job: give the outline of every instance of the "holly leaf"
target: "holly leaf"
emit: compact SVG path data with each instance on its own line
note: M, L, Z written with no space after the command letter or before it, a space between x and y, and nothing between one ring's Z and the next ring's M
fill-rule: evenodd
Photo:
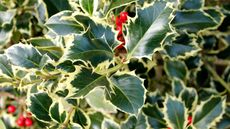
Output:
M181 31L185 30L189 32L195 33L201 30L217 27L219 25L211 16L207 15L204 11L198 10L189 10L184 11L178 11L177 10L176 15L172 23L175 28L179 31Z
M74 90L75 88L74 94L75 92L74 97L79 97L87 95L88 93L96 87L101 86L109 86L109 83L106 76L100 75L96 73L93 73L92 70L84 68L82 68L80 73L77 74L71 82L71 84L73 87Z
M167 34L171 31L169 25L172 19L172 17L173 9L169 6L173 3L161 1L155 1L154 3L147 7L142 9L137 9L137 15L138 17L133 21L131 20L129 25L127 27L128 35L126 36L127 40L127 44L126 45L128 52L129 57L141 57L146 56L150 57L155 49L161 46L161 44L167 36Z
M186 63L181 62L183 61L171 60L167 60L169 61L166 61L164 66L166 73L169 77L173 79L173 78L177 78L182 80L186 80L184 79L186 78L188 73L187 72L187 68L185 64Z
M219 9L215 8L206 8L204 9L205 13L206 13L212 17L217 23L221 23L221 22L224 18L225 17L221 12Z
M11 64L10 63L6 55L4 55L0 54L0 73L3 74L7 75L9 77L13 77L14 75Z
M43 92L42 93L38 93L32 94L31 95L29 98L29 102L30 102L28 106L31 113L39 120L44 122L48 122L51 121L51 117L49 115L49 109L52 103L52 99L49 97L47 93Z
M148 122L151 126L151 127L155 129L159 129L166 128L166 124L165 126L166 121L162 118L164 118L164 114L162 112L156 104L152 105L148 104L144 107L143 108L143 112L146 116L147 115Z
M3 44L4 45L9 42L12 36L13 28L12 30L13 26L14 25L6 25L3 27L0 26L0 46L1 48Z
M178 79L173 79L172 82L172 88L173 94L177 97L179 97L179 95L184 88L185 88L185 84L183 83L184 82Z
M196 47L197 46L191 45L183 45L185 44L171 43L173 44L168 44L164 45L164 48L169 56L173 58L187 58L187 57L195 55L196 53L200 51L201 50Z
M75 66L74 66L72 61L68 60L64 60L66 61L60 63L60 64L57 65L57 68L69 73L71 73L75 71L76 70Z
M197 106L197 107L194 113L194 118L193 125L197 128L208 129L213 126L215 126L217 122L221 119L224 113L226 106L226 98L224 97L216 97L212 96L211 98L206 101L201 103L201 105Z
M47 7L49 14L49 16L51 16L55 14L64 10L71 10L71 7L68 0L46 0L44 1L46 5L48 8Z
M149 128L148 125L147 121L147 117L141 112L137 117L137 118L134 116L130 116L126 121L121 124L121 129L145 129Z
M108 12L114 9L119 7L124 6L133 2L138 1L136 0L114 0L116 1L111 1L111 2L108 8Z
M51 8L47 8L45 2L43 1L38 1L38 3L36 7L37 16L36 14L36 16L40 24L41 22L43 25L46 21L47 19L48 21L48 10L46 10Z
M105 94L105 90L99 87L94 88L91 92L90 90L90 93L86 95L88 96L85 96L87 102L90 106L96 110L101 112L103 113L107 112L105 113L116 113L117 111L116 112L116 107L113 105L112 104L110 101L106 100Z
M106 42L105 38L101 37L102 38L91 38L89 35L90 32L82 35L76 35L72 44L72 45L66 54L65 58L73 60L81 59L85 61L90 61L93 66L97 66L98 64L103 62L107 60L112 60L113 58L113 52L112 48L108 42Z
M101 39L103 40L101 41L106 40L107 44L110 44L108 45L113 47L112 48L116 47L118 45L115 41L115 34L111 27L112 26L106 25L108 24L101 22L103 21L96 21L95 19L91 19L91 18L84 15L78 14L76 16L75 14L75 19L79 22L86 28L88 28L88 30L90 33L90 35L88 35L92 38ZM105 38L102 38L103 37Z
M62 57L63 53L63 51L61 47L50 39L46 38L43 38L40 37L36 38L32 38L28 40L27 41L33 45L40 53L45 54L46 54L53 59L57 61L58 60Z
M16 13L16 10L8 10L6 11L0 11L0 27L4 27L6 24L10 24L12 21Z
M80 4L83 10L87 13L91 15L93 15L93 14L95 10L96 8L97 10L97 4L99 3L98 0L80 0Z
M54 32L59 35L77 34L81 33L84 29L76 20L72 15L74 13L71 11L64 11L60 12L56 14L49 18L47 22L46 23L47 27Z
M168 96L167 96L166 100L164 104L164 115L167 123L169 124L170 128L177 129L184 129L186 128L187 120L187 116L186 118L187 111L183 103L184 102L182 102L178 99Z
M216 128L219 129L226 129L230 128L230 117L228 116L224 116L222 120L217 124Z
M67 118L67 112L65 111L61 112L60 108L60 104L56 102L51 105L49 110L50 116L53 120L59 123L64 123L66 118Z
M104 117L102 113L97 112L95 113L89 114L90 120L91 122L90 129L95 129L96 128L101 129L102 123L104 119Z
M11 63L17 66L19 66L27 68L40 68L40 64L42 60L42 56L40 52L31 45L27 45L19 43L19 44L14 45L10 47L6 50L6 54L9 59Z
M186 108L190 110L189 111L194 109L196 107L198 100L198 96L197 91L193 88L187 88L183 89L180 95L180 97L182 100L183 101L184 101Z
M72 117L71 121L72 123L81 125L81 127L86 128L88 128L90 125L90 120L88 116L83 112L85 111L83 111L78 108L79 109L75 109L75 111Z
M104 119L104 121L102 123L102 129L120 129L119 125L115 122L109 119Z
M182 0L181 8L186 10L199 9L204 6L204 0Z
M145 92L142 81L137 77L132 75L127 74L124 74L120 75L112 75L114 76L110 77L110 81L113 87L114 93L113 95L112 93L109 99L113 104L121 110L129 113L137 115L140 109L143 105L144 104Z

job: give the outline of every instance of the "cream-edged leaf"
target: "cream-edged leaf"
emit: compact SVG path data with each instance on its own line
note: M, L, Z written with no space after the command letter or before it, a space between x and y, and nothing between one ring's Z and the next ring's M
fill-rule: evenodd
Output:
M209 129L210 127L215 126L217 122L221 119L224 113L226 106L226 98L222 97L212 97L206 101L202 103L198 106L193 114L194 114L194 119L193 123L196 128L201 129L199 128L205 129Z
M128 74L123 74L121 75L114 75L110 77L110 81L112 86L113 86L114 93L112 94L111 95L110 101L117 107L121 110L126 112L129 113L137 115L139 111L142 107L144 105L145 93L146 92L144 86L143 88L143 83L138 77Z
M128 56L130 57L134 56L135 57L141 57L145 56L146 57L150 57L155 49L161 46L161 44L167 36L170 31L171 31L169 23L171 22L172 18L173 9L169 6L172 6L172 3L168 2L160 1L155 1L155 2L148 6L148 7L141 9L137 9L137 17L134 22L132 19L127 27L128 35L126 36L127 42L126 47L128 51Z

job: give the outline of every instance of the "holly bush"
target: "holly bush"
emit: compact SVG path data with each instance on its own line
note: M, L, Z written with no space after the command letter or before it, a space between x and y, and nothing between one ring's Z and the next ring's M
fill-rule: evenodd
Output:
M230 128L230 49L230 1L224 0L91 0L0 0L0 108L0 128L17 128L84 129L147 129L151 128L158 129L226 129Z

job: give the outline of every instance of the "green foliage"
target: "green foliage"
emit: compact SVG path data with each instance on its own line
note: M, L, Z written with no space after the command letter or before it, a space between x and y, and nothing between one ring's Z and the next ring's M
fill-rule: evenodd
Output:
M158 129L166 128L177 129L207 129L211 128L224 129L229 129L229 121L230 69L229 52L230 48L229 21L230 16L229 3L211 3L201 0L101 0L0 0L0 96L0 118L0 128L21 128L14 122L22 115L31 112L34 124L32 128L49 128L54 129L58 128L83 129L147 129L151 128ZM19 108L13 115L6 112L6 107L11 104L15 104ZM127 20L121 23L121 12L128 12Z

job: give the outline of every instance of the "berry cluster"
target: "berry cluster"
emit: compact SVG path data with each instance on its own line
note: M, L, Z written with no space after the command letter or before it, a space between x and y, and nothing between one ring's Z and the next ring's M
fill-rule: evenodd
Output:
M29 127L33 125L33 121L30 116L25 117L24 115L20 115L18 119L17 118L16 122L19 127L26 127L24 126Z
M124 60L125 62L126 54L127 52L125 47L124 46L126 42L125 43L125 39L123 33L123 24L127 22L128 18L128 12L121 12L119 16L117 16L115 21L116 25L116 30L118 31L117 40L121 42L122 43L118 45L115 49L115 56L117 56L121 58L123 62Z
M17 120L16 119L16 124L20 127L31 127L33 124L33 120L31 118L31 114L29 113L27 113L27 116L25 116L21 114ZM13 105L9 105L7 108L7 112L10 114L14 114L16 111L16 107Z
M120 45L124 46L125 44L125 40L123 34L123 24L126 23L127 19L128 21L128 13L126 12L121 12L119 16L116 17L116 22L115 20L116 26L116 30L118 31L117 40L121 41L123 43Z

